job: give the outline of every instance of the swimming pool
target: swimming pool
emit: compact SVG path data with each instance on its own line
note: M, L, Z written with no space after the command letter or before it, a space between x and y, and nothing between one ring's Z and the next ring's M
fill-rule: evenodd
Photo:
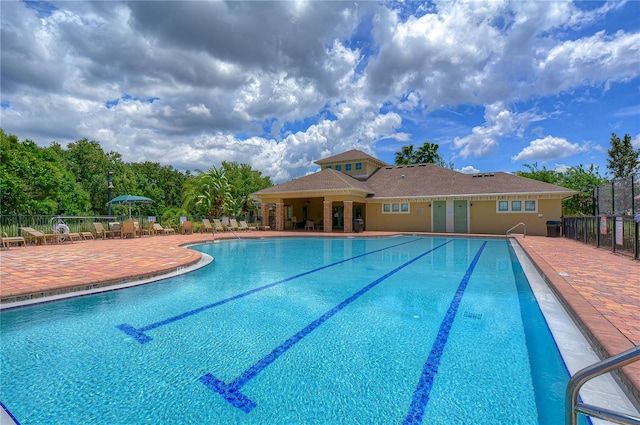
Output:
M340 239L269 239L201 245L197 249L216 258L210 265L191 273L144 286L1 312L2 348L0 400L21 424L78 423L211 423L284 424L499 423L544 424L563 423L563 398L568 374L509 244L503 240L403 236L394 238Z

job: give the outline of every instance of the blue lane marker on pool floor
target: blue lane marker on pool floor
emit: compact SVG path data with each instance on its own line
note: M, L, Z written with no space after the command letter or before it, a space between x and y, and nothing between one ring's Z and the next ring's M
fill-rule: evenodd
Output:
M246 370L232 382L227 383L217 378L209 373L202 376L199 380L209 388L223 396L223 398L235 407L248 414L257 404L239 391L242 387L283 354L315 329L348 305L389 277L411 264L432 252L452 242L452 240L450 240L421 254L409 261L397 267L381 277L372 282L337 305L328 311L294 335Z
M416 389L414 393L412 402L407 416L404 423L405 425L422 423L424 413L439 365L450 331L461 301L471 276L487 243L485 240L467 270L457 290L440 327L428 358L423 368L423 371Z
M410 243L416 242L421 239L415 239L386 247L345 259L308 271L286 278L276 282L259 287L253 289L213 303L203 306L146 326L140 328L136 328L128 324L122 324L115 326L142 344L146 343L152 340L153 338L145 334L145 332L177 321L194 315L210 309L264 290L298 278L304 276L359 258L389 249Z

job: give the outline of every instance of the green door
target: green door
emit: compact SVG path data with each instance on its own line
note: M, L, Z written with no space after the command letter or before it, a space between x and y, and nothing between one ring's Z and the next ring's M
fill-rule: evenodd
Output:
M433 227L432 232L446 232L446 201L432 201L433 219Z
M467 233L468 229L467 210L467 200L455 200L454 203L454 233Z

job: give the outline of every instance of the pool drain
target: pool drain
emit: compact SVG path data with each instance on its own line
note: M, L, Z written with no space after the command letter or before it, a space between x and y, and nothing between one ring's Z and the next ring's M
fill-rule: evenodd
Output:
M478 320L482 319L483 314L479 313L471 312L467 311L463 313L464 317L466 317Z

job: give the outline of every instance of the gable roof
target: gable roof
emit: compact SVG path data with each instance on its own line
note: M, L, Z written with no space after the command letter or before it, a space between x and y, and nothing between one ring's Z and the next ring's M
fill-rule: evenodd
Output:
M361 160L363 161L367 160L375 164L379 167L384 167L389 165L386 163L362 151L355 149L347 151L330 157L328 157L314 162L319 165L338 162L349 161Z
M296 192L315 191L340 191L349 190L363 193L363 196L374 193L370 187L366 184L342 172L331 169L325 169L315 173L274 186L255 192L254 195L263 196Z

